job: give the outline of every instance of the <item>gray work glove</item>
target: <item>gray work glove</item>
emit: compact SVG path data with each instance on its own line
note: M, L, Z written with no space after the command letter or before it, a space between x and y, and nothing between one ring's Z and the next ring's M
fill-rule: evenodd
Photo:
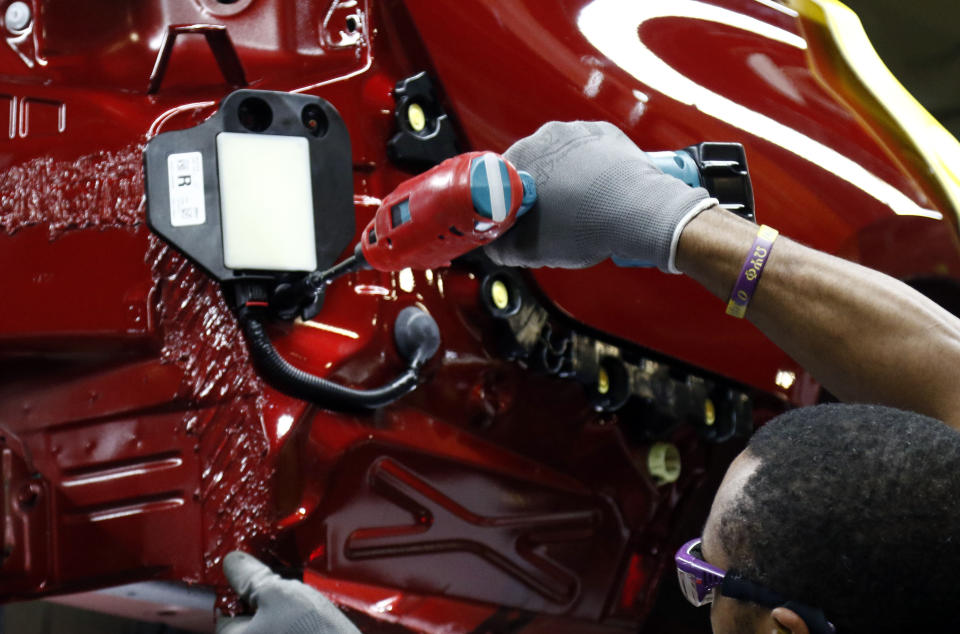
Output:
M253 617L238 617L230 619L218 619L216 634L359 634L359 630L328 600L317 591L301 582L282 578L272 572L268 567L252 556L235 550L225 557L223 567L228 581L241 598L257 611Z
M542 126L536 133L515 143L503 155L519 169L527 171L534 177L538 194L538 203L505 235L484 247L486 253L495 263L506 266L580 268L591 266L613 256L623 260L643 261L670 273L679 273L675 266L676 244L685 225L698 213L716 203L704 188L693 188L659 170L651 161L620 129L607 122L552 122Z

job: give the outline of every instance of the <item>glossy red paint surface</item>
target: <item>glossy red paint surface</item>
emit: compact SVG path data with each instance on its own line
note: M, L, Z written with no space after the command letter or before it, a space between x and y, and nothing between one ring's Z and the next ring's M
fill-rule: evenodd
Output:
M903 144L878 136L877 124L866 119L813 73L802 22L784 12L752 2L582 2L564 2L562 10L550 3L490 3L477 0L437 13L427 1L408 4L466 134L474 145L500 151L547 120L594 119L617 121L643 149L675 149L707 139L740 142L745 146L755 190L758 221L775 225L785 236L834 252L845 240L878 224L917 223L913 216L891 218L891 207L915 215L926 209L953 214L923 181L902 169ZM669 279L656 272L629 270L605 264L585 271L538 270L534 276L554 302L577 320L772 392L777 371L799 369L746 323L730 323L720 303L690 281ZM929 257L922 243L907 243L887 262L871 262L880 269L900 267ZM958 274L955 248L938 249L942 274ZM928 221L947 242L955 235L947 223ZM749 365L728 351L750 349Z
M391 324L402 307L420 304L438 320L443 342L418 391L394 405L369 413L337 413L282 395L258 379L235 319L213 281L147 230L143 216L142 146L151 135L200 123L231 89L203 35L178 35L155 95L147 92L169 25L225 26L251 88L310 92L337 106L351 134L357 228L365 227L382 199L409 175L386 159L386 142L395 132L391 91L396 81L425 69L437 80L463 149L501 150L550 119L606 119L617 122L645 149L679 148L702 140L740 141L747 148L760 219L794 238L912 280L960 276L954 215L922 174L910 147L838 80L824 79L821 33L789 12L748 0L654 2L465 0L439 6L427 0L287 3L274 0L59 3L34 0L32 27L0 52L0 129L9 132L0 152L0 260L4 309L0 314L0 465L4 483L5 557L0 574L0 593L8 599L157 577L225 587L219 566L225 553L243 547L275 563L306 567L308 581L373 619L417 630L538 632L635 630L652 611L661 579L670 579L671 550L699 529L711 490L737 445L706 445L688 424L661 429L643 409L598 415L581 384L535 371L499 353L496 325L480 303L480 271L463 262L450 269L412 274L356 273L333 284L315 321L270 326L282 356L304 370L356 386L378 386L404 366L392 343ZM688 280L605 264L583 271L541 270L526 276L549 308L613 342L655 350L665 359L751 386L758 419L817 398L817 385L747 323L724 318L721 305ZM683 458L682 476L675 484L656 486L644 467L648 450L657 439L673 441ZM779 369L799 373L789 393L773 384Z

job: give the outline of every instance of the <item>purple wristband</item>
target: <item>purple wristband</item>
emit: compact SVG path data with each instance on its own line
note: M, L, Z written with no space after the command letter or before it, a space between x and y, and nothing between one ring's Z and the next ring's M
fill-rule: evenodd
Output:
M726 313L737 318L743 318L761 276L764 267L769 258L773 243L779 235L778 231L763 224L759 229L755 240L744 263L733 289L727 306Z

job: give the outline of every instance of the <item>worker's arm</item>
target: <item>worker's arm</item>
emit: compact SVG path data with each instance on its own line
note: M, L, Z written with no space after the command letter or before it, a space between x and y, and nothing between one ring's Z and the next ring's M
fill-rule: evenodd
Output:
M878 403L922 413L939 419L960 429L960 392L956 375L960 364L960 320L903 283L881 273L801 245L781 236L774 244L746 317L842 401ZM757 226L714 206L689 222L679 237L677 267L726 302L757 232Z
M496 263L515 266L583 267L612 256L649 262L665 271L686 273L726 302L755 237L757 226L713 206L707 192L660 173L628 137L609 123L551 123L511 147L504 156L535 177L539 196L538 204L507 234L484 249ZM955 370L960 366L960 321L899 281L847 261L801 246L781 236L775 243L746 316L833 393L843 400L878 403L925 413L960 429L960 392Z

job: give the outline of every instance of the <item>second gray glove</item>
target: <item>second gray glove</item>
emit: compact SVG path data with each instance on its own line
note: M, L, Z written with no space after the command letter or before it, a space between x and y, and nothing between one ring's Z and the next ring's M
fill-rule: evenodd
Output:
M226 577L239 596L257 611L253 617L237 617L230 619L219 619L217 626L217 634L360 634L359 630L328 600L316 590L299 581L284 579L275 574L264 564L252 556L235 550L226 556L223 566Z
M528 171L535 179L539 201L509 232L483 249L496 264L509 266L575 268L589 267L611 257L648 263L668 272L677 273L674 262L677 241L684 226L698 213L716 203L703 188L692 188L659 170L650 160L620 129L607 122L551 122L509 148L504 156L519 169Z

